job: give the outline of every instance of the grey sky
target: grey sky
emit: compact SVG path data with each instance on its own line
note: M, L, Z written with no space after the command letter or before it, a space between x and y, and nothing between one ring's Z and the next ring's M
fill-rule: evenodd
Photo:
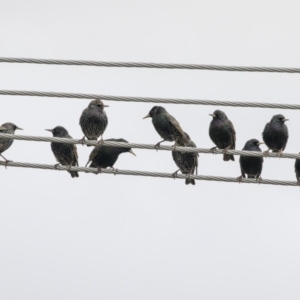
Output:
M0 210L0 299L249 299L300 299L300 258L299 188L291 187L263 186L196 181L196 186L185 186L183 180L84 174L73 180L67 173L16 168L0 168L1 187ZM299 67L299 2L279 1L120 1L2 1L0 13L0 56L88 60L187 63L257 66ZM129 69L8 64L0 64L0 89L93 93L126 96L164 97L290 103L299 103L299 74L240 73L208 71ZM25 129L22 133L30 135L50 135L44 129L60 125L65 126L73 137L82 138L78 117L90 100L1 96L0 124L10 121ZM109 122L104 138L124 138L132 142L155 143L161 140L149 120L142 120L154 104L106 102ZM299 112L289 110L236 108L222 107L237 130L237 149L241 149L249 138L261 138L262 129L275 113L282 113L291 120L287 124L290 136L286 151L292 153L300 152ZM210 106L163 105L178 120L199 147L213 147L208 135L211 112L218 108ZM160 151L135 150L137 156L122 154L115 166L120 169L173 172L177 169L170 152ZM4 156L15 161L55 164L49 143L39 143L16 141ZM224 163L221 156L201 154L199 164L199 174L236 177L240 174L239 161ZM265 159L262 178L295 180L293 159ZM80 166L87 162L91 147L78 147Z

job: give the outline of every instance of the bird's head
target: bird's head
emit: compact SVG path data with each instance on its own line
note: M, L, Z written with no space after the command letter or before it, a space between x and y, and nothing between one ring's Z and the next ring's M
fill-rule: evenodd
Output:
M10 122L2 124L0 128L0 132L2 131L6 131L6 130L15 132L15 130L22 130L24 129L20 128L14 124L12 123L8 123Z
M262 144L264 144L264 142L260 142L259 140L255 139L249 139L251 140L247 141L244 148L247 149L254 149L258 147Z
M166 113L166 109L160 106L154 106L150 111L148 115L146 115L143 119L151 117L152 118L160 114Z
M56 126L55 128L51 129L44 129L47 131L52 132L54 138L55 137L66 137L68 134L68 132L64 127L60 126Z
M220 110L215 110L213 114L208 114L214 118L212 119L215 119L226 120L227 118L226 114L222 111Z
M91 109L96 109L100 110L98 109L103 110L104 108L105 107L109 107L109 106L104 104L100 99L96 99L94 100L93 100L90 102L88 107Z
M274 115L271 120L271 123L279 123L283 124L285 122L289 120L290 119L286 119L282 114L277 114L279 115Z
M120 153L123 153L128 152L134 155L135 157L136 155L131 148L123 147L114 147L119 150ZM106 141L112 141L124 143L128 143L128 141L124 139L120 138L122 139L109 139Z

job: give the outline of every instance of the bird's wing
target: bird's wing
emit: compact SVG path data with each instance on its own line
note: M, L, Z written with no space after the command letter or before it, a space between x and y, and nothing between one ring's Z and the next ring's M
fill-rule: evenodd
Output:
M74 155L75 159L75 166L76 166L80 165L78 163L78 155L77 146L74 144L72 148L72 154ZM72 139L72 136L68 135L65 137Z
M235 149L236 136L236 132L234 128L233 123L229 120L228 119L229 123L229 126L233 135L233 148L231 149Z
M97 146L93 149L91 153L90 152L89 160L86 165L90 162L93 161L93 160L99 152L100 150L101 152L103 148L100 144L99 146Z
M185 134L179 123L174 117L170 115L170 119L169 117L168 119L171 124L172 125L179 131L181 135L185 138Z

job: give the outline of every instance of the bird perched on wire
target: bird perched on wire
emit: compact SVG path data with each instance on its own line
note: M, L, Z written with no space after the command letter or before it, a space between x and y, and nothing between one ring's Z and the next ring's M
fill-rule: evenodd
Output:
M300 187L300 159L296 159L295 164L295 171L296 175L297 183Z
M5 166L7 167L7 164L12 161L6 159L2 154L5 151L11 146L14 140L14 139L0 137L0 155L6 162ZM5 123L1 125L0 129L0 133L10 134L14 134L16 130L24 130L21 128L12 123Z
M78 166L78 158L77 149L76 145L56 142L51 142L51 148L53 152L55 157L58 162L59 163L54 166L56 167L60 164L64 166L69 166L69 170L72 166ZM53 129L45 129L48 131L52 132L53 136L53 137L64 138L72 139L68 132L64 127L60 126L57 126ZM68 170L69 174L70 173L72 178L76 177L80 177L77 171L72 171Z
M108 119L104 108L109 106L104 104L99 98L95 100L91 101L86 109L84 109L80 118L80 125L82 130L85 136L80 140L83 145L86 136L88 140L97 140L101 136L101 141L103 141L103 134L106 128L108 123Z
M209 130L209 134L211 139L217 147L210 148L213 152L216 148L223 149L223 154L224 152L223 159L225 162L230 160L234 161L234 156L232 155L226 154L226 151L230 149L235 149L236 133L233 125L231 121L229 120L224 112L220 110L216 110L213 114L210 114L213 118L210 124Z
M263 153L268 156L269 150L273 150L271 151L277 153L277 156L281 156L286 147L289 136L288 133L288 129L285 123L285 122L289 120L285 118L282 114L277 114L279 115L274 115L269 123L267 123L262 134L265 143L268 148L269 149Z
M182 139L183 143L187 142L185 138L185 135L178 121L171 115L166 111L166 109L160 106L154 106L150 111L148 115L146 115L143 119L151 117L152 118L152 122L155 128L158 133L163 139L162 141L158 142L155 146L156 149L158 149L161 143L165 141L175 141L175 146L176 146L179 139Z
M261 179L261 175L263 164L263 157L242 156L241 154L240 159L240 166L242 175L237 178L238 181L241 182L242 178L246 178L246 173L248 176L248 178L256 178L259 182L263 179ZM260 142L256 139L249 139L251 140L247 141L243 149L241 150L248 151L253 151L262 152L259 146L259 145L264 144L264 142Z
M180 169L173 173L174 178L175 178L179 170L184 174L189 175L187 176L192 175L195 173L197 174L198 162L198 153L194 152L182 152L177 150L173 150L172 152L172 156L174 161L179 168ZM180 139L177 145L179 146L196 147L196 144L191 140L189 135L186 132L185 135L187 142L184 144ZM188 178L184 181L187 185L190 184L195 185L195 180L193 179Z
M132 150L131 148L122 147L116 146L110 146L102 145L102 144L95 147L90 154L89 159L89 160L86 165L86 168L91 161L91 163L89 167L98 169L98 173L102 171L100 170L103 168L111 167L109 168L114 169L114 167L113 167L117 160L120 154L128 152L136 156L136 155ZM129 142L124 139L108 139L103 141L107 141L120 142L127 143Z

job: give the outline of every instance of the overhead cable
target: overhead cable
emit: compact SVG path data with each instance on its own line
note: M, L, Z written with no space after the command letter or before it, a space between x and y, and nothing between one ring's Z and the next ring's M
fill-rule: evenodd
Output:
M223 106L243 107L262 108L289 109L300 109L300 104L284 104L270 103L248 102L238 102L230 101L210 100L186 99L163 98L141 97L112 96L96 94L68 93L49 92L29 91L2 90L1 90L0 91L0 95L23 96L49 97L62 98L68 98L91 99L99 98L108 101L118 101L133 102L154 103L177 104L189 104L200 105Z
M1 57L0 62L5 63L21 63L36 64L59 65L88 66L109 67L141 68L168 69L176 69L199 70L228 71L251 72L260 72L283 73L300 73L300 68L268 67L258 67L236 66L209 65L197 64L178 64L156 63L150 63L128 62L110 62L96 61L74 60L67 60L45 59L21 58L9 58Z
M0 133L0 138L10 138L18 140L28 141L43 142L56 142L70 144L82 144L81 139L76 139L62 138L52 137L30 136ZM121 142L107 141L103 141L102 145L111 146L140 149L155 150L155 145L151 144L127 143ZM207 154L224 154L223 149L217 149L212 152L212 150L208 148L200 148L186 147L176 146L176 151L187 152L191 152ZM229 150L225 153L232 155L238 155L258 157L264 157L263 152L251 151ZM300 159L300 154L283 153L279 158ZM159 149L157 150L173 151L175 147L171 146L160 145ZM85 143L86 145L95 146L99 145L99 141L94 141L86 140ZM270 152L267 157L278 158L277 153L272 153Z
M0 161L0 166L28 168L50 170L55 170L72 171L92 173L97 173L97 168L75 167L71 167L57 166L45 164L26 163L20 162L8 162L8 163ZM147 177L170 178L174 179L173 175L169 173L153 172L142 171L126 170L121 170L117 169L113 170L106 169L102 169L101 173L105 174L122 175L143 176ZM265 179L259 182L254 179L243 179L241 183L247 183L267 185L293 186L298 186L296 181L285 181ZM197 180L211 181L224 182L231 182L238 183L237 178L229 177L210 176L200 175L190 175L189 178ZM185 179L188 177L185 175L178 174L176 178L181 179Z

